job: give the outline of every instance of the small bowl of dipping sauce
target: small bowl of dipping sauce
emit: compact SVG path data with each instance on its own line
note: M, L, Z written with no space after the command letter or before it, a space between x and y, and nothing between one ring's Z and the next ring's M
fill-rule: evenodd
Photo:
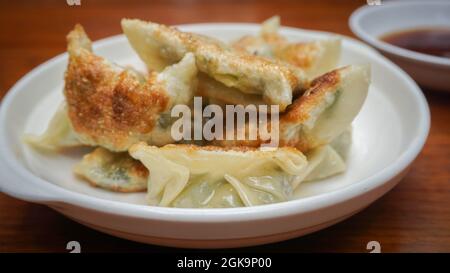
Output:
M350 27L357 37L374 47L402 68L423 87L439 90L450 91L450 1L381 1L382 5L365 6L358 9L351 15L349 22Z

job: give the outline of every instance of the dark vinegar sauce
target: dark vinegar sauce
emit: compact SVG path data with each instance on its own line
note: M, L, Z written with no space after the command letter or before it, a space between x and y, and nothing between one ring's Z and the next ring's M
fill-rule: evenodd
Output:
M379 38L384 41L390 44L410 50L426 54L442 57L450 58L450 28L431 28L427 29L414 29L391 33L385 35Z

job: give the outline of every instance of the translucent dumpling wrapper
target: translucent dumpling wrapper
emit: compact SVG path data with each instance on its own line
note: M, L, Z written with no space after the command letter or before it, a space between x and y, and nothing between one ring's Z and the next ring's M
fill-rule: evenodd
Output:
M346 165L343 159L333 146L337 142L342 152L346 151L349 145L348 138L349 131L346 131L329 145L323 146L306 153L307 165L304 167L304 161L300 160L301 173L297 173L287 184L285 178L293 175L272 168L269 164L269 176L260 175L260 168L266 168L268 164L263 162L259 164L251 164L247 162L249 166L245 171L251 176L246 180L240 180L238 175L223 174L223 179L215 173L189 170L189 181L183 189L170 204L170 206L195 208L202 207L216 208L237 207L246 206L241 196L247 197L247 204L271 203L291 199L291 189L295 190L301 182L317 180L329 177L345 171ZM148 170L140 161L133 158L126 152L112 152L100 147L83 157L82 161L75 166L74 172L92 185L106 190L118 192L136 192L145 191L150 183ZM198 158L215 151L224 158L235 157L242 157L246 149L226 150L209 147L197 147L189 145L172 145L172 149L182 151L180 156L185 158L181 164L187 160L197 160L199 165L204 160L210 160L211 154L204 159ZM152 166L159 172L163 171L166 177L183 177L182 173L178 176L176 165L160 165L154 162ZM261 155L268 152L256 151L259 155L255 156L254 150L249 154L244 155L258 161ZM273 157L287 152L285 148L282 152L272 153ZM242 164L230 160L223 161L227 164ZM288 153L298 154L300 152L287 149ZM166 187L173 187L179 184L167 184ZM192 156L191 150L201 154ZM283 156L279 156L279 160L284 160ZM151 204L158 203L158 198ZM161 171L160 166L166 168ZM164 189L170 192L170 188ZM143 143L141 147L146 147Z
M280 115L279 126L279 146L293 146L303 152L328 144L347 129L359 112L362 107L368 92L370 81L370 70L369 66L351 65L331 71L317 78L312 82L311 87L303 95L298 98L287 108L286 112ZM265 142L259 138L256 140L231 140L215 141L214 144L220 146L245 146L258 147Z
M154 145L162 145L175 142L170 135L171 125L174 120L170 118L170 109L177 104L187 104L192 100L194 91L196 89L197 73L194 54L189 53L185 54L178 63L168 66L160 73L154 72L147 76L140 74L132 69L126 69L112 63L107 60L92 53L91 42L79 24L67 37L68 42L69 62L65 77L65 88L64 92L68 107L68 115L73 129L78 139L85 144L104 147L112 151L126 151L131 145L140 141L145 141Z
M226 149L210 146L204 147L189 145L168 145L159 148L140 143L132 146L129 152L132 157L139 160L148 168L150 173L148 181L148 193L147 197L150 204L162 206L192 206L197 207L220 206L225 207L242 205L249 206L273 203L290 200L293 190L292 185L296 183L296 179L301 176L307 165L306 157L296 149L290 148L282 148L271 151L264 151L246 148L236 149ZM216 194L226 194L220 197Z
M333 140L330 144L317 147L305 153L308 161L308 164L301 177L299 177L293 187L297 188L300 183L304 182L315 181L327 178L336 175L345 171L347 167L346 158L351 145L351 129L348 129Z
M219 180L211 180L206 176L199 175L193 177L185 188L175 199L170 206L184 208L222 208L243 207L245 206L235 188L225 180L217 179Z
M235 50L219 41L196 34L179 31L175 28L159 24L137 20L122 19L122 28L130 43L149 68L158 71L178 61L188 52L192 52L195 56L198 69L212 78L228 87L234 88L244 93L260 95L267 104L279 105L281 112L291 103L293 95L297 90L303 90L308 86L309 82L303 71L290 64Z
M288 41L286 38L279 34L280 20L277 15L263 22L260 33L255 36L245 36L238 40L232 43L233 48L240 51L245 51L256 55L279 60L287 62L302 69L309 78L314 78L336 68L340 57L341 47L341 41L339 38L325 39L307 42L299 42L293 43Z
M100 147L95 149L94 151L84 156L81 162L76 165L74 169L75 174L87 180L91 185L108 190L119 192L136 192L145 191L147 187L148 171L140 161L134 159L126 152L112 152Z
M307 174L301 182L307 181L320 180L337 174L343 172L346 168L346 164L343 159L330 144L325 146L319 147L307 153L306 155L308 159L308 169L304 172Z
M188 145L169 145L159 148L140 143L135 145L131 148L130 153L134 158L138 159L149 169L150 173L148 180L148 200L151 205L194 208L219 208L249 206L274 203L291 200L293 192L301 182L317 180L332 176L345 171L346 163L330 144L315 149L307 153L306 157L297 150L290 148L282 148L272 151L265 151L250 149L221 149L217 147L203 147Z
M352 141L352 130L353 132L352 126L349 126L343 133L331 141L330 145L344 161L347 161L349 154Z
M67 114L67 108L65 104L66 103L62 103L57 110L50 121L45 131L40 135L25 134L24 141L29 144L33 147L42 151L55 151L66 148L82 146L82 143L79 141L74 132Z

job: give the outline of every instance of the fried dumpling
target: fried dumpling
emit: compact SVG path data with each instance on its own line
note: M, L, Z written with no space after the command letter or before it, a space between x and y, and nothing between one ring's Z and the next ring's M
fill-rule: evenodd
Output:
M126 152L112 152L100 147L92 152L84 156L81 162L76 165L74 169L75 174L87 180L91 185L112 191L123 192L136 192L145 191L147 188L148 170L144 167L140 161L134 159Z
M74 132L67 114L67 108L65 103L62 103L57 110L50 121L47 128L44 133L38 136L29 134L25 135L24 140L33 147L43 151L55 151L64 148L75 147L83 145L76 136Z
M340 58L341 44L341 40L337 38L320 40L309 42L292 43L278 33L280 25L279 16L275 16L263 22L260 33L256 36L245 36L236 41L232 45L234 49L241 51L245 51L257 55L280 60L287 62L304 70L306 74L309 78L314 78L335 68Z
M214 39L191 33L180 32L175 28L150 22L146 22L138 20L122 19L122 28L130 43L147 66L151 69L159 70L178 61L188 52L192 52L195 56L198 69L212 78L228 87L234 88L244 93L260 95L267 104L279 105L282 112L292 101L294 91L305 89L309 83L303 71L287 63L252 55L246 52L239 52Z
M367 95L370 83L370 66L362 66L352 65L337 69L332 71L314 80L310 89L291 105L289 110L280 119L280 139L283 145L294 146L303 151L329 143L347 129L359 112L363 105Z
M370 81L370 66L356 66L352 65L337 69L323 75L317 78L312 82L311 87L303 95L296 99L280 117L279 124L279 146L291 146L295 147L301 151L306 152L312 149L329 143L347 129L360 110L366 98ZM222 146L247 146L258 147L264 142L259 139L254 141L248 140L236 140L232 141L228 140L214 142L215 145Z
M186 104L191 101L196 87L196 76L197 72L194 55L190 53L183 55L178 63L168 66L159 74L155 72L147 76L142 75L131 69L125 69L110 62L92 53L91 42L80 25L77 25L73 31L67 36L69 57L69 62L65 77L65 88L64 92L68 107L68 115L77 137L82 143L104 147L112 151L126 151L131 145L140 141L145 141L154 145L162 145L174 142L170 133L171 122L170 111L174 104Z
M233 206L241 204L248 206L265 204L289 200L293 191L292 185L297 183L295 179L302 174L307 165L306 157L296 149L287 147L269 151L246 148L232 148L228 149L210 146L204 147L189 145L176 145L170 144L160 148L140 143L132 146L129 152L132 157L141 161L150 171L148 182L148 200L150 204L162 206L182 206L207 207L219 204L219 206ZM191 194L186 195L185 190Z
M307 158L307 166L303 169L302 173L290 181L290 185L287 186L283 184L284 179L276 179L276 177L272 176L254 178L243 184L233 179L232 177L228 178L233 184L224 180L211 180L208 175L196 175L191 177L188 184L178 196L174 200L171 205L175 207L202 208L218 208L239 207L246 206L234 185L242 191L242 196L249 196L250 204L255 205L261 203L250 201L256 199L264 199L264 204L278 202L278 200L289 200L291 197L290 189L296 189L303 182L314 181L327 178L346 171L346 164L344 160L331 145L326 145L312 150L305 155ZM265 192L271 192L267 194L256 191L258 195L254 196L255 189L261 189ZM288 189L287 194L283 193L284 189ZM248 183L250 186L245 185Z
M280 35L279 35L278 31L280 26L280 20L279 16L273 16L262 23L260 31L257 35L246 35L231 43L231 45L235 50L247 52L254 55L267 57L268 58L276 58L275 51L276 47L284 46L284 45L288 44L287 39Z

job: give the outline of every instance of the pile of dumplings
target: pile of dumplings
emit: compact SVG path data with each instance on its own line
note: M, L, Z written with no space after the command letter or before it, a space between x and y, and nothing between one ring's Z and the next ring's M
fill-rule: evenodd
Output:
M129 67L123 67L93 53L91 42L81 25L77 25L67 36L69 61L65 74L64 101L41 136L27 135L25 140L38 150L55 152L70 147L91 146L95 149L84 156L74 169L75 174L95 186L107 190L125 193L146 191L148 205L190 208L223 208L261 205L291 200L300 183L322 179L345 171L347 153L351 140L351 123L360 110L367 95L370 79L370 70L368 66L353 65L337 68L340 56L341 42L339 38L306 42L291 42L279 34L280 21L277 16L263 23L258 35L244 37L230 43L197 34L182 32L173 27L134 19L123 19L121 23L123 31L132 47L148 69L146 75ZM266 150L259 148L264 141L260 139L178 142L171 137L171 108L182 103L191 107L194 96L201 96L205 104L228 105L277 105L279 109L279 148Z

